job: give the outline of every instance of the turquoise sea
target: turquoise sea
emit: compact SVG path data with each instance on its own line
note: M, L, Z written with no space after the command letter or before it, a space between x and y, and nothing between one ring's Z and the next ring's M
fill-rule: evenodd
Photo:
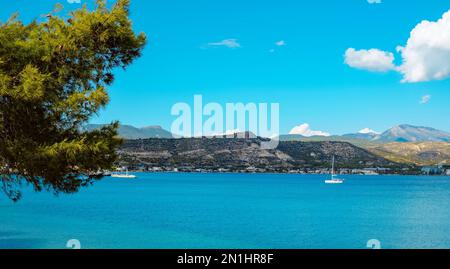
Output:
M342 185L327 185L323 182L329 176L323 175L233 174L137 173L138 179L122 179L106 178L76 194L55 196L49 193L36 193L25 189L23 199L17 203L13 203L0 196L0 248L65 248L69 239L79 239L82 248L311 248L320 249L349 248L364 249L369 239L379 239L382 248L450 248L450 177L400 176L345 176L347 182Z

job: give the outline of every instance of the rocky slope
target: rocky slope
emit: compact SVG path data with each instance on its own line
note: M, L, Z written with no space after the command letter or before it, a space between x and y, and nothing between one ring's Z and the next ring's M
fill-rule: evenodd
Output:
M377 155L395 162L409 163L413 163L417 165L427 165L450 164L450 143L446 142L411 142L409 143L390 143L368 148L369 151Z
M181 167L217 170L221 168L232 170L237 170L250 168L263 169L267 171L288 171L292 169L300 169L320 167L329 168L331 157L336 156L337 166L351 168L376 167L398 167L398 164L375 155L365 150L345 142L313 142L281 141L277 149L269 150L260 149L261 138L250 139L204 138L187 138L185 139L161 139L127 140L119 151L123 164L143 165L151 167Z

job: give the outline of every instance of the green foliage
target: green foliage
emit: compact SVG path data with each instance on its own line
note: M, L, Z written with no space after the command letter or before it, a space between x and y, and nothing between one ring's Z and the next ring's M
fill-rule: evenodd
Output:
M145 34L136 35L133 31L129 15L129 0L118 0L112 8L108 9L104 0L98 0L94 10L89 10L86 6L70 13L67 19L56 16L55 12L60 12L62 5L56 6L54 12L47 15L45 20L24 25L15 14L5 23L0 23L0 187L12 200L20 199L20 193L16 188L23 182L31 183L37 192L43 189L59 192L71 193L93 181L92 173L102 169L110 169L116 158L115 148L122 142L117 136L117 122L99 130L88 132L82 128L89 118L108 103L107 87L114 82L113 69L119 67L124 68L131 64L133 60L140 56L146 41Z

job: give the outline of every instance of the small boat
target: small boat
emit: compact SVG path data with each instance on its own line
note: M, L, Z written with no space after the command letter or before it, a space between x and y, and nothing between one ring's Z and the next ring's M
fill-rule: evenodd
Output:
M334 169L335 162L335 158L333 154L332 164L331 179L325 181L326 184L342 184L344 183L344 179L337 178Z
M131 179L136 178L136 175L128 174L128 170L127 169L125 174L117 173L111 174L111 177L116 178L122 178Z

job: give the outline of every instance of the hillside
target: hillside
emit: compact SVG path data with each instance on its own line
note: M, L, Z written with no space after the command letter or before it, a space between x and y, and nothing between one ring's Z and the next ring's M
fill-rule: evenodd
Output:
M366 148L376 146L382 144L382 142L380 141L372 141L365 139L353 137L348 135L344 136L315 136L307 137L299 135L281 135L280 138L281 141L290 141L313 142L347 142L352 144L358 147Z
M127 140L119 151L123 164L127 164L166 167L186 167L190 169L210 169L214 170L224 168L231 170L247 169L251 167L268 171L288 171L292 169L320 168L329 168L331 157L335 154L337 166L349 168L380 167L395 167L399 165L345 142L311 142L281 141L277 149L271 150L260 149L260 144L263 140L259 138L252 139L196 138L188 138L184 139L161 139Z
M395 162L409 163L413 163L417 165L434 165L442 163L450 164L450 143L446 142L410 142L408 143L392 143L384 144L374 147L368 148L368 150L374 154L378 155Z

